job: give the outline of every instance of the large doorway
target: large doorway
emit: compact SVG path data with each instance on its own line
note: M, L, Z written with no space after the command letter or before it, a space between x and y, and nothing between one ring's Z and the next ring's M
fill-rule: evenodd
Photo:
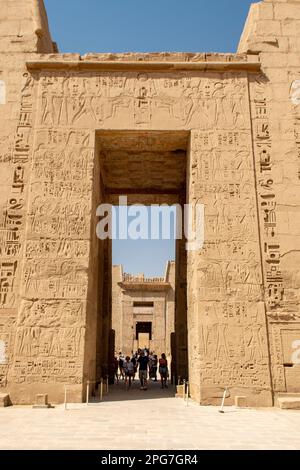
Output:
M186 182L189 140L189 133L182 131L102 131L97 134L96 147L98 168L95 180L96 199L94 204L109 204L120 207L120 197L126 197L126 205L142 204L148 207L152 205L165 205L181 207L186 203ZM112 327L112 310L119 307L113 304L112 288L112 241L108 240L98 240L95 249L97 256L97 277L98 281L96 343L95 382L107 374L113 382L114 372L114 355L116 351L116 334ZM175 313L174 330L168 339L171 351L174 380L179 377L188 379L187 307L186 270L187 264L184 238L176 241L175 271L174 280L174 303ZM134 347L149 347L153 339L153 323L145 318L137 315L135 326L132 331L123 328L123 334L135 340ZM140 310L149 308L149 302L153 302L153 298L141 299L141 304L132 307ZM157 291L167 288L158 286ZM148 313L139 311L139 315Z

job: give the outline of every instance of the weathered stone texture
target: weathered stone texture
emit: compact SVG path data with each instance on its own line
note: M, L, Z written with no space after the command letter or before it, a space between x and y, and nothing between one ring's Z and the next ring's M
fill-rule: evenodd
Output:
M300 365L292 366L293 345L300 336L299 294L300 290L299 276L300 228L299 222L300 218L300 94L300 1L261 2L253 6L239 48L239 52L258 53L262 67L261 77L250 79L250 96L252 112L254 150L256 163L256 176L261 235L266 309L268 324L273 392L299 392ZM277 29L271 41L268 25L270 20L265 18L267 11ZM257 43L258 28L260 39Z
M9 392L13 402L33 403L37 394L48 394L50 402L63 401L64 385L68 385L69 400L83 400L86 380L97 381L102 376L111 374L114 346L122 337L112 329L112 304L120 308L112 282L111 243L96 238L96 209L100 202L116 203L119 194L127 194L129 203L205 203L205 243L202 250L186 252L184 240L177 242L175 285L175 334L169 347L174 350L177 376L189 377L191 396L202 404L219 403L225 387L229 394L228 403L234 403L235 397L244 397L248 406L271 405L276 393L300 393L299 364L295 364L300 330L299 298L300 208L300 1L266 0L252 6L237 54L188 54L182 53L136 54L58 54L51 39L42 1L0 0L0 346L0 388ZM123 329L122 338L129 334Z
M4 393L0 393L0 407L7 407L11 405L9 394Z
M39 6L37 1L1 0L0 5L0 181L0 341L4 342L6 360L0 363L0 387L6 387L9 368L12 364L15 338L18 306L20 305L20 285L21 265L24 253L24 238L26 219L26 207L30 161L32 153L33 126L36 107L34 86L35 78L27 71L25 63L27 58L39 52L53 53L53 48L42 3Z

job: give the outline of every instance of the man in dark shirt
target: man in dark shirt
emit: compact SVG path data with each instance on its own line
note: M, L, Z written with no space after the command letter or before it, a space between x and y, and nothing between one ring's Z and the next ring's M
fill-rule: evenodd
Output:
M137 371L137 358L135 353L134 355L132 351L131 363L132 362L134 366L134 368L132 380L134 381L135 379L135 375Z
M141 390L147 390L147 386L148 368L149 356L145 356L144 351L141 351L140 355L138 359L139 367L139 376L141 384Z

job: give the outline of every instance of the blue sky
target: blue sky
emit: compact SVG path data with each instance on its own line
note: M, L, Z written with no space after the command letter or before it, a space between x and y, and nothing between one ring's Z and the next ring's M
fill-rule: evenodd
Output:
M255 1L245 0L44 0L47 10L53 39L58 42L60 52L78 52L83 54L87 52L162 51L226 52L235 52L250 5Z
M52 37L58 44L59 52L75 52L83 54L90 52L125 52L136 51L140 52L163 51L210 52L235 52L251 4L255 0L111 0L44 0L48 15ZM115 240L113 244L113 264L123 264L125 272L134 273L144 272L148 276L158 276L164 274L166 262L175 258L175 240Z
M141 206L136 206L137 213L130 214L130 209L128 215L122 215L118 209L116 210L115 221L113 225L116 232L116 238L113 242L113 264L122 264L125 272L135 274L144 272L146 276L160 276L164 275L167 261L175 259L175 227L176 219L174 215L174 209L166 207L159 209L163 212L159 218L151 217L151 212L149 208L146 209ZM132 240L133 239L122 240L120 234L120 229L130 234L133 222L137 222L137 232L140 232L141 237L145 237L149 240L144 239ZM157 239L153 239L153 232L157 232ZM169 231L170 239L164 239ZM140 211L147 210L143 217ZM164 225L162 222L162 217L164 217ZM138 222L142 222L141 226Z

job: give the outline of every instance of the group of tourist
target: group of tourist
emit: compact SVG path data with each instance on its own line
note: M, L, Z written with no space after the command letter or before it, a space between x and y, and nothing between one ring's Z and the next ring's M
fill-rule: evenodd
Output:
M120 379L125 381L126 389L130 388L132 383L135 379L135 375L139 370L139 378L141 386L140 390L147 390L147 384L148 378L153 381L157 382L157 370L159 371L161 382L161 388L167 388L167 382L169 374L168 367L168 362L165 354L163 353L159 360L157 355L146 349L139 349L136 353L132 353L131 357L127 355L126 357L120 351L119 355L115 355L115 376L118 383Z

